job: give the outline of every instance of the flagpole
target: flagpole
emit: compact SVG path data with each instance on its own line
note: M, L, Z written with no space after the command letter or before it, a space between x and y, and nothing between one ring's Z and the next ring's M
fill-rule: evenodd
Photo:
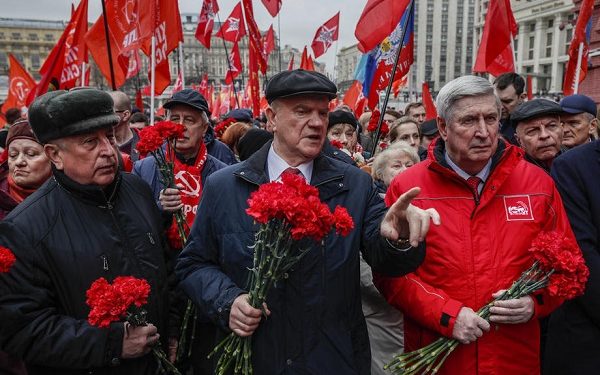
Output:
M150 124L154 126L155 116L155 79L156 57L155 55L156 51L156 38L153 32L151 39L151 79L150 88L151 92L150 101Z
M511 47L513 59L514 64L515 72L516 73L518 74L516 54L514 43L514 39L511 33Z
M82 62L81 75L81 87L84 87L85 85L85 80L86 66L85 62Z
M278 44L278 50L279 68L279 72L283 71L282 70L282 65L281 46L281 33L280 20L280 16L281 10L280 10L277 16L278 28L278 38L277 36Z
M111 47L107 17L106 11L105 0L100 0L102 5L103 19L107 49L109 64L111 83L112 90L115 91L116 89L114 70L112 59Z
M179 71L181 79L182 87L182 89L185 89L185 75L183 55L183 42L180 41L178 51L179 49Z
M579 46L577 62L575 73L574 92L574 94L578 94L579 82L580 73L581 69L581 64L583 56L584 43L580 42Z
M393 83L402 49L404 48L404 41L406 34L408 24L410 23L413 17L414 4L414 0L411 0L407 9L409 15L406 20L406 23L402 27L402 34L400 40L400 45L396 54L393 67L388 85L386 91L383 104L380 112L381 114L378 123L374 141L371 152L371 156L374 156L379 140L382 126L390 95Z
M226 58L229 70L232 70L231 62L229 58L229 55L225 40L224 38L221 38L223 43L224 51L225 49ZM240 108L239 100L237 95L237 91L235 87L235 83L233 78L232 77L232 82L233 90L235 95L237 108ZM219 14L217 12L217 18L220 25L222 26L222 23L221 23ZM238 33L239 35L239 31L238 29Z

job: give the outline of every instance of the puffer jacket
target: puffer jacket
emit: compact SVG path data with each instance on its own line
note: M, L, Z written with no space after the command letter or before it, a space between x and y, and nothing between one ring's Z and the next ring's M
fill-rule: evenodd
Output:
M366 249L363 253L366 260L378 271L392 275L400 275L414 270L425 256L421 248L401 252L389 247L379 234L380 223L385 212L385 205L375 189L369 175L350 165L322 155L315 159L311 184L318 188L321 199L332 209L338 204L347 208L355 223L355 229L346 237L330 235L320 244L312 244L304 257L289 273L289 277L277 284L266 299L272 315L262 321L253 335L253 361L254 373L263 375L286 374L370 374L370 352L367 332L360 299L359 248ZM222 334L228 331L229 312L234 299L243 293L253 259L252 245L259 226L245 212L249 195L269 179L265 169L270 142L247 160L214 173L207 180L189 240L177 263L176 272L182 288L204 313L223 329Z
M483 188L480 199L476 200L466 181L451 169L445 161L445 143L438 138L427 159L396 177L388 190L386 202L391 203L404 192L418 185L422 191L412 204L424 209L435 208L441 216L441 225L431 227L425 239L427 252L426 260L415 272L399 278L378 279L377 284L389 302L405 314L405 351L411 351L425 346L442 336L451 337L456 317L463 305L476 311L492 299L492 294L511 285L533 262L528 252L531 242L540 231L555 230L573 237L560 197L550 177L542 170L523 160L523 151L500 140L492 162L491 172ZM468 345L459 345L446 361L439 374L482 375L532 375L540 372L539 353L539 318L547 315L562 302L543 291L534 294L535 316L525 324L496 324L476 342Z
M133 276L146 279L152 288L146 308L148 315L148 321L156 325L162 338L167 338L168 302L168 290L160 216L148 186L138 177L120 172L113 183L103 190L96 186L78 184L56 169L52 178L8 215L3 222L0 240L8 242L16 256L17 261L9 273L0 275L0 348L25 360L30 375L117 374L129 375L154 374L156 361L150 355L130 360L120 359L124 330L123 323L114 323L108 328L93 327L87 321L89 309L86 303L86 291L96 279L103 277L110 281L119 276Z

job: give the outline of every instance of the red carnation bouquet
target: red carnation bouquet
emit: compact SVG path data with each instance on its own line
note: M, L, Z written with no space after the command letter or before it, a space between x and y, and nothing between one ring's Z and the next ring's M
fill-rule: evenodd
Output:
M249 270L248 299L251 306L264 310L264 304L271 288L284 277L285 273L307 253L308 249L299 248L297 241L307 238L319 242L334 229L339 234L346 237L354 227L353 220L345 208L338 205L332 213L326 204L320 201L318 191L315 187L308 185L302 177L289 173L284 173L281 178L282 182L273 182L261 185L258 190L252 193L248 201L249 207L245 212L261 225L255 237L254 249L253 268ZM231 333L215 347L209 356L221 352L216 368L216 374L223 375L234 365L234 374L252 374L251 357L251 337L243 338Z
M534 260L533 264L514 282L511 287L498 297L481 308L477 313L481 317L489 321L490 309L496 301L521 298L544 288L553 296L563 299L571 299L583 294L586 282L589 276L589 271L579 248L574 241L555 231L550 232L540 232L533 241L529 250ZM436 374L450 354L459 344L458 340L442 337L425 347L411 352L397 355L384 368L394 374L410 375L417 374Z
M330 144L334 147L338 149L343 149L344 147L343 143L341 141L334 139L332 140L330 140Z
M0 273L7 273L15 262L16 258L12 251L6 247L0 246Z
M146 315L146 311L141 307L147 303L150 290L150 286L146 280L137 278L130 276L121 276L116 278L111 285L105 278L100 278L94 281L86 293L86 302L90 308L90 312L88 316L88 320L90 324L98 327L105 328L109 327L112 322L117 322L123 319L134 327L147 325ZM166 355L160 346L160 341L152 350L155 357L157 358L160 372L181 375L176 367L168 361Z
M236 122L237 121L233 118L227 118L216 125L214 129L215 135L217 138L221 140L225 132L232 124Z
M175 187L174 167L173 162L168 160L174 160L174 153L175 143L177 139L183 136L185 129L183 125L168 121L161 121L152 126L148 126L139 131L139 140L136 147L141 156L145 157L150 153L154 158L159 170L162 184L166 187ZM174 217L177 224L177 234L169 233L168 238L170 243L176 248L181 248L185 243L189 229L183 213L181 210L174 213ZM162 145L167 145L164 149Z

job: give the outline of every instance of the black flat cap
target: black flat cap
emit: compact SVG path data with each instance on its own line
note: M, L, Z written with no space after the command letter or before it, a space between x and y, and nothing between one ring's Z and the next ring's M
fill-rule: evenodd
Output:
M512 124L515 129L520 122L530 120L541 116L550 115L561 115L562 110L559 104L553 101L545 99L534 99L523 103L516 107L515 111L510 116Z
M435 119L431 119L426 121L421 124L421 133L424 135L428 136L432 136L438 134L439 132L437 125L437 120Z
M357 128L359 124L355 116L350 112L343 110L337 110L329 112L328 119L329 117L328 129L337 124L349 124Z
M596 104L589 96L578 94L565 97L559 103L561 107L562 111L570 114L589 113L595 117L597 114L597 109Z
M209 116L211 115L206 99L198 92L192 89L185 89L175 93L163 106L166 110L178 104L188 105L189 106L204 112Z
M83 134L103 128L115 126L120 120L113 110L113 100L109 94L101 90L90 88L79 88L69 91L59 90L49 92L37 98L29 108L28 117L31 126L40 143L44 144L52 140L73 135Z
M281 98L299 95L316 94L326 95L330 99L337 97L337 88L335 84L324 75L314 71L309 71L301 69L296 70L283 71L273 76L267 84L265 91L266 98L269 104L275 100Z

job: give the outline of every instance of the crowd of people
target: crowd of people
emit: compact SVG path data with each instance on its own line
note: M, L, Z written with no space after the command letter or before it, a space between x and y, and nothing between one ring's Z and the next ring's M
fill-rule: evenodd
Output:
M383 368L396 354L424 347L442 336L461 342L438 373L451 374L593 374L600 368L600 191L596 187L600 170L600 122L595 101L584 95L567 96L559 102L543 99L526 100L524 79L515 73L502 74L492 83L478 76L464 76L447 83L436 96L437 118L427 119L424 104L417 102L382 113L386 130L378 140L372 125L379 116L369 110L357 117L346 105L330 110L330 101L338 96L336 85L320 73L301 70L284 71L272 77L264 88L269 107L256 119L248 109L235 109L216 119L203 95L190 88L175 93L163 106L167 120L184 125L185 130L166 157L173 169L174 183L165 185L155 158L138 153L139 131L152 125L123 92L83 88L53 91L36 98L25 114L11 110L8 130L0 131L0 246L10 249L17 259L8 272L0 273L0 374L154 374L158 367L150 352L159 344L183 374L214 374L215 358L206 357L226 334L252 337L252 363L255 374L386 374ZM354 220L354 229L346 238L332 234L308 247L305 255L272 290L262 310L249 305L246 286L257 225L245 212L249 195L265 182L280 181L284 173L296 173L318 189L320 197L331 209L343 205ZM578 243L591 274L584 295L565 302L544 290L494 304L486 321L475 312L505 289L531 264L530 245L542 231L554 231ZM148 326L113 321L107 329L89 324L86 291L101 276L111 281L120 275L147 279L151 289L146 309ZM188 299L196 306L190 356L182 360L177 356ZM173 241L179 211L190 229L187 242Z

